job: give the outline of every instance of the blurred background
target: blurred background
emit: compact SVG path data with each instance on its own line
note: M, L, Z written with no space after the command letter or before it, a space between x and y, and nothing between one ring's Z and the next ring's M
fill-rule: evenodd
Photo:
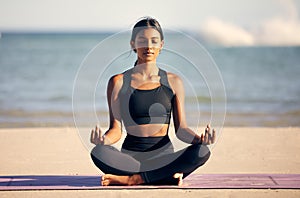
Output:
M141 16L151 16L157 19L163 28L177 30L192 37L203 46L216 64L219 70L224 83L226 94L226 117L224 126L268 126L277 127L300 126L300 9L300 1L294 0L251 0L242 1L234 0L216 1L192 0L188 1L154 0L148 2L133 0L129 1L67 0L0 0L0 127L74 126L72 107L72 98L73 84L78 70L81 64L90 51L102 41L121 31L131 29ZM197 91L197 97L200 101L201 111L204 119L209 119L211 108L205 108L211 104L210 95L203 91ZM101 95L96 109L100 115L107 116L105 98ZM122 71L132 66L134 60L130 59L134 53L128 55L126 65L119 65L118 70L110 71L112 76L115 72ZM193 115L195 100L187 100L188 114ZM180 38L175 36L166 38L166 43L180 43ZM83 114L88 101L82 97L80 101ZM95 126L87 118L86 125ZM129 40L117 41L127 43L130 52ZM187 67L178 68L182 73ZM198 81L196 76L191 82ZM197 52L190 51L196 56Z

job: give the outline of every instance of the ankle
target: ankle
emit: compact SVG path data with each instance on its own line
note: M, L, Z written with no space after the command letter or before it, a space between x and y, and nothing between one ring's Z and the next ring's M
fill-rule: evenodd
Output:
M136 175L129 176L128 181L128 185L136 185L144 183L143 179L142 178L139 174L134 174Z

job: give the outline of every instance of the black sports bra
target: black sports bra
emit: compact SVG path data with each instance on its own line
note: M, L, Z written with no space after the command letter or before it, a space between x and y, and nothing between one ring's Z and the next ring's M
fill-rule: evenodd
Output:
M170 122L172 108L172 104L174 99L174 94L168 83L167 74L164 70L160 69L159 68L160 84L162 84L158 87L153 89L147 90L134 89L131 85L131 79L132 69L123 72L123 84L120 93L121 116L125 126L141 125L146 124L169 124Z

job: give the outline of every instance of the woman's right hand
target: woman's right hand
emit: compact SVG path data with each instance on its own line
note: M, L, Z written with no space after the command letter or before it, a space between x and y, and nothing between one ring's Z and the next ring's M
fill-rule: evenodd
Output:
M91 134L90 140L91 142L92 143L96 145L99 144L104 144L104 138L103 138L101 130L97 124L95 128L96 129L92 129Z

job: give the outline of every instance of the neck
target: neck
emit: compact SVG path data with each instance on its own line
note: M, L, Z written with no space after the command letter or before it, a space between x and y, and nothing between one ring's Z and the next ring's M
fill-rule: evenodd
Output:
M147 62L141 63L138 61L135 67L135 71L140 73L144 75L157 75L158 69L158 68L156 64L156 62Z

